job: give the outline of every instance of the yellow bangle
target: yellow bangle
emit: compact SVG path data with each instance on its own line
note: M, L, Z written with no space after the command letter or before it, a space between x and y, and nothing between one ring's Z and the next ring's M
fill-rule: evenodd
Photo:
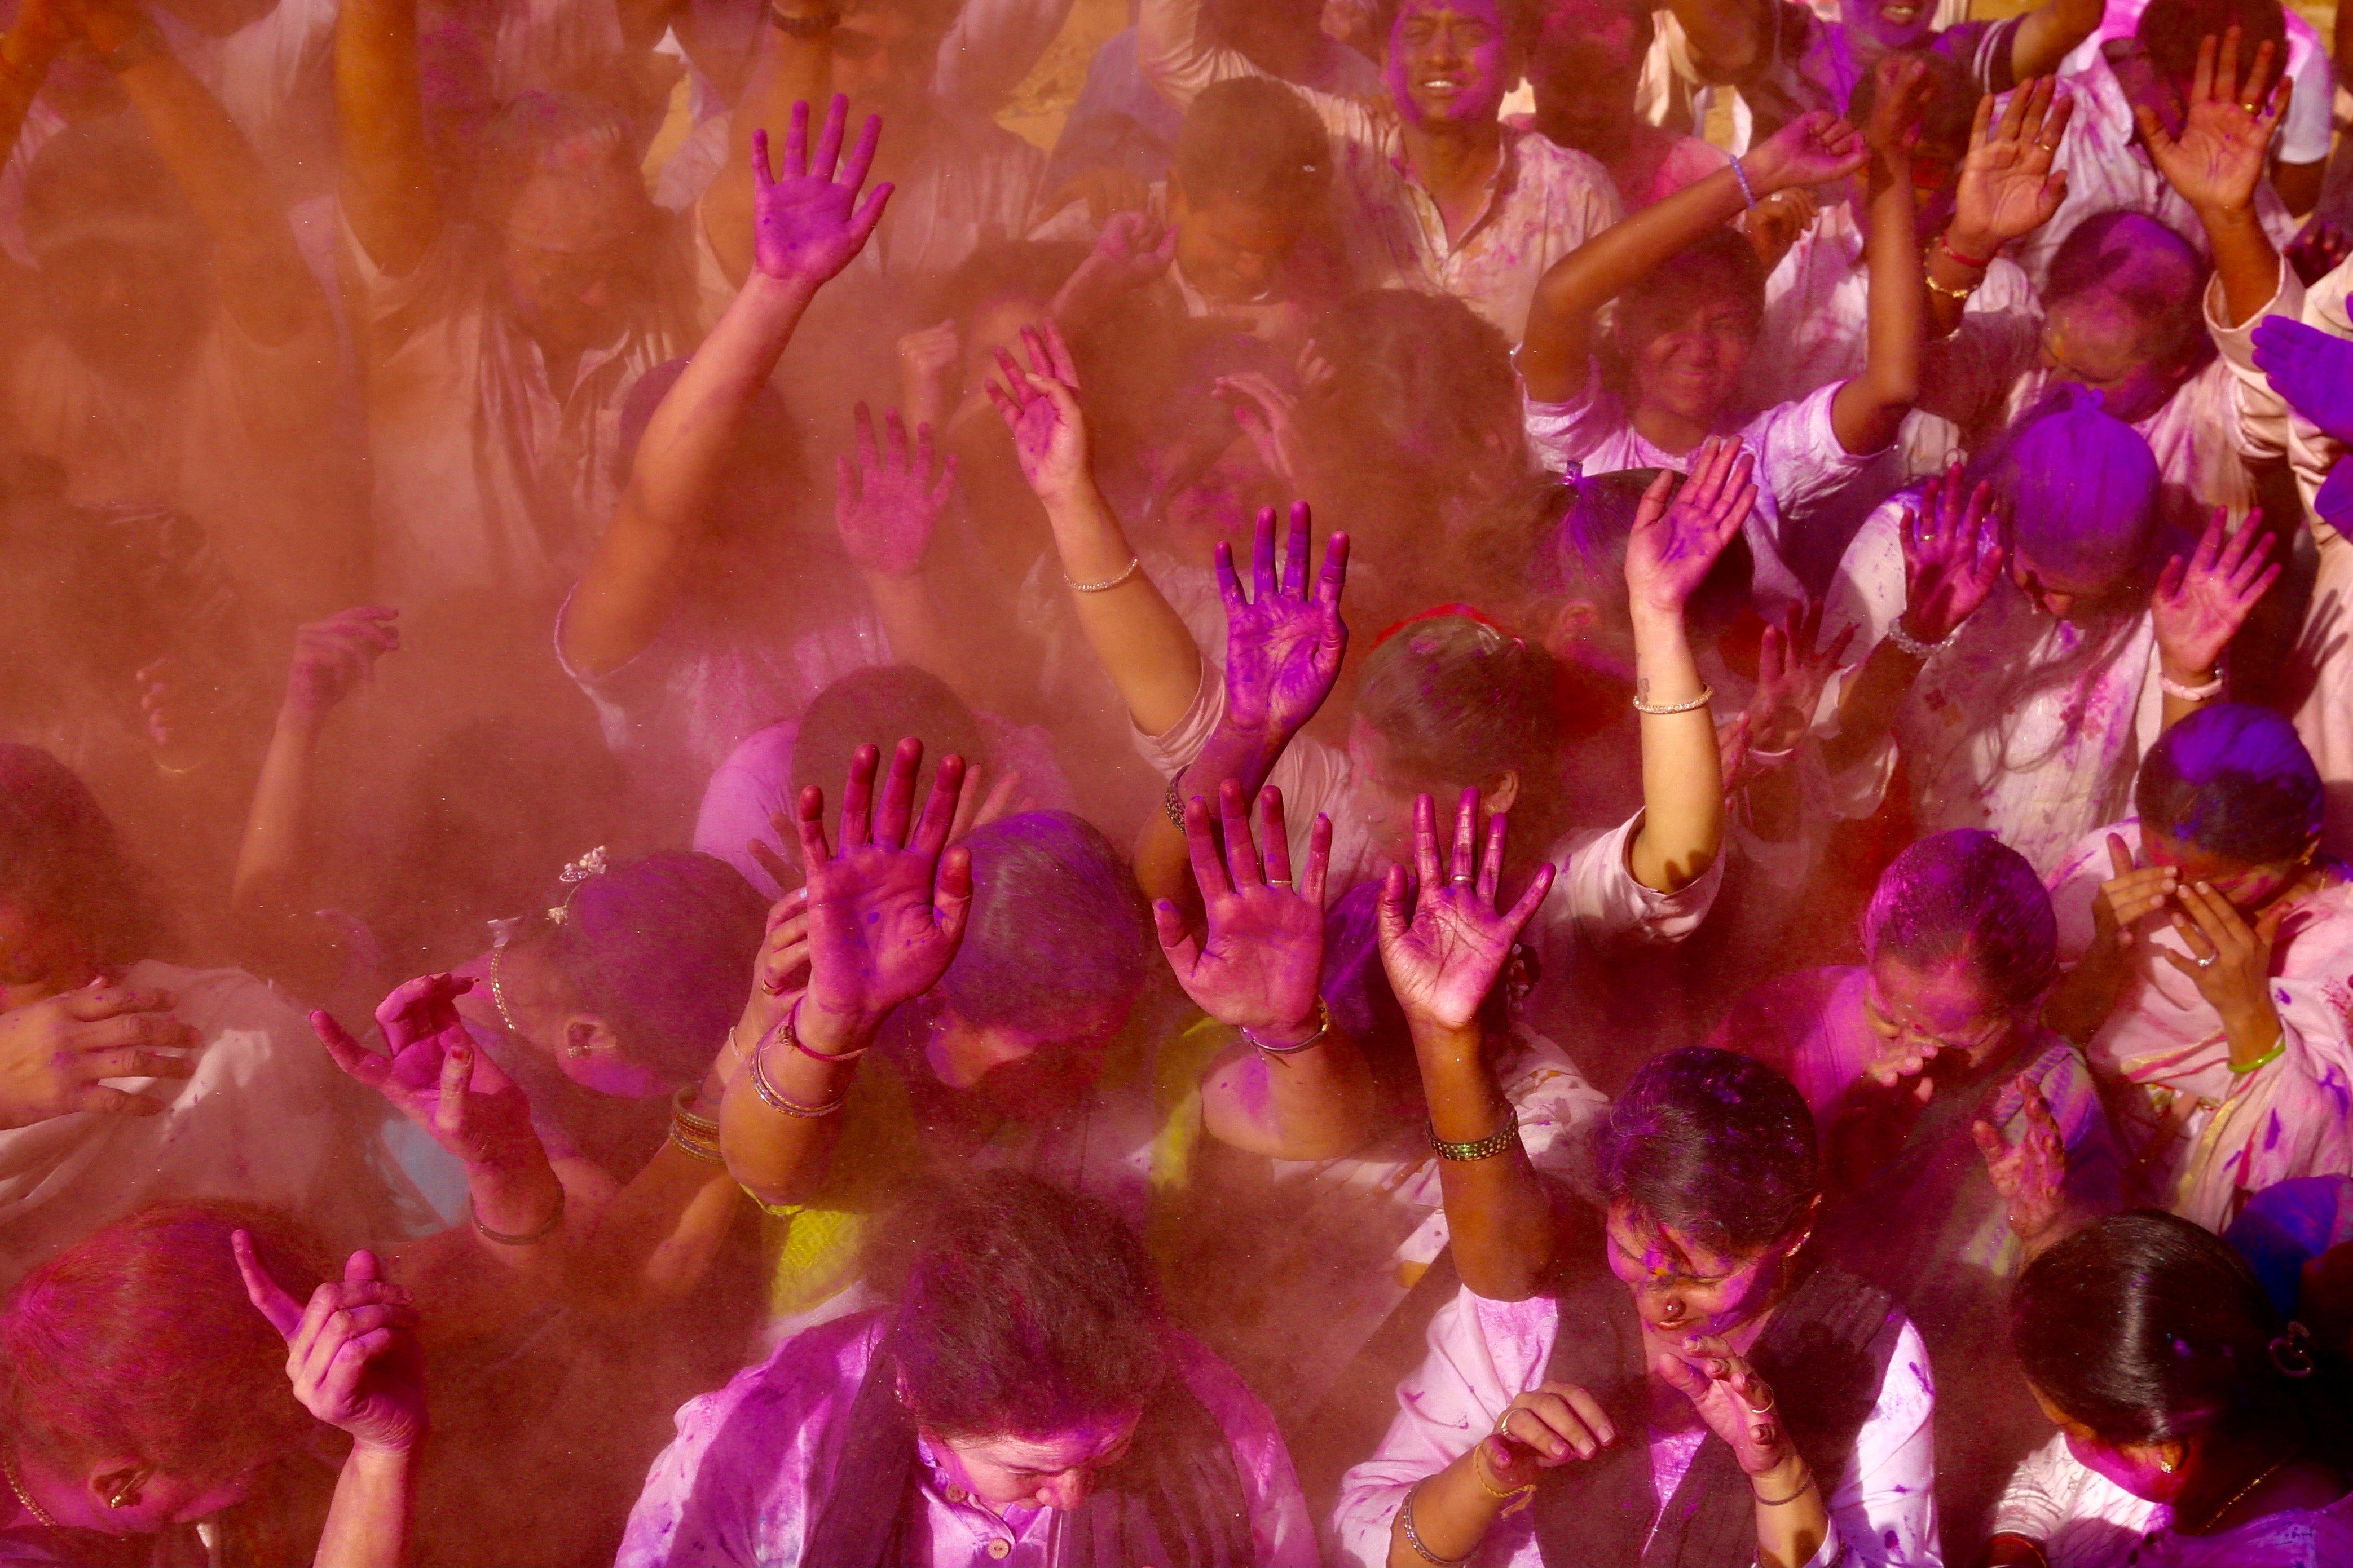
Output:
M1474 1479L1490 1497L1507 1502L1499 1517L1508 1517L1525 1506L1536 1489L1535 1482L1525 1483L1516 1488L1502 1489L1488 1480L1482 1468L1482 1456L1485 1441L1482 1437L1472 1451L1472 1469Z

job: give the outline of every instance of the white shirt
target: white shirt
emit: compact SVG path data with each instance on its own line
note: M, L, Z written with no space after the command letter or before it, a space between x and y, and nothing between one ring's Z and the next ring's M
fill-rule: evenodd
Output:
M2332 105L2336 83L2327 45L2309 21L2293 5L2281 6L2286 32L2288 73L2295 80L2289 112L2276 131L2274 153L2281 163L2300 163L2327 160L2332 145ZM2084 71L2108 40L2134 37L2149 0L2107 0L2100 25L2062 62L2061 73L2070 75Z
M2271 1513L2221 1534L2189 1536L2173 1531L2171 1509L2135 1497L2077 1461L2061 1435L2020 1465L1997 1509L1991 1529L2039 1542L2053 1568L2329 1568L2353 1560L2353 1495L2319 1510Z
M1429 1355L1398 1385L1398 1411L1375 1455L1345 1474L1332 1525L1344 1563L1375 1568L1388 1563L1391 1524L1408 1488L1447 1466L1491 1431L1512 1400L1545 1381L1561 1324L1557 1300L1544 1296L1513 1303L1488 1300L1465 1289L1434 1316L1428 1331ZM1915 1327L1904 1318L1871 1414L1857 1433L1853 1459L1824 1490L1831 1526L1808 1568L1837 1563L1922 1566L1938 1562L1931 1419L1936 1396L1927 1352ZM1543 1568L1530 1515L1525 1510L1498 1521L1468 1560L1478 1568ZM1665 1486L1670 1470L1678 1479L1701 1444L1651 1433L1654 1484Z

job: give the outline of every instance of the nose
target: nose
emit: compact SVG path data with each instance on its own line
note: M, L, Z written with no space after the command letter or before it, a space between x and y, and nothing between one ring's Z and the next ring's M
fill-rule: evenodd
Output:
M1041 1507L1066 1511L1074 1510L1084 1502L1091 1489L1088 1473L1083 1469L1072 1469L1049 1479L1040 1485L1037 1496Z

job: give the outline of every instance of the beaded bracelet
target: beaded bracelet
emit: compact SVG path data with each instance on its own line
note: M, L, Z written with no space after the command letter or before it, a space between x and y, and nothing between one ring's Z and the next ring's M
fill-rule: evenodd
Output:
M1162 805L1164 812L1174 827L1180 833L1186 832L1185 808L1178 788L1187 769L1180 769L1170 776Z
M1430 1148L1440 1158L1454 1163L1474 1163L1493 1157L1517 1145L1519 1142L1517 1113L1514 1108L1510 1112L1510 1124L1504 1130L1482 1139L1461 1142L1451 1142L1439 1139L1432 1122L1429 1123Z
M1398 1521L1409 1545L1419 1556L1435 1568L1456 1568L1469 1561L1468 1556L1451 1559L1442 1557L1430 1551L1419 1539L1412 1516L1412 1504L1422 1482L1417 1482L1408 1491L1399 1507Z
M1712 686L1703 682L1701 693L1695 698L1680 703L1665 704L1651 704L1640 693L1632 699L1633 705L1639 713L1646 715L1668 715L1690 711L1706 707L1712 700L1714 694Z
M1103 592L1125 583L1136 574L1140 567L1140 557L1132 557L1126 566L1115 575L1099 582L1085 584L1079 583L1064 574L1065 584L1075 592L1082 594L1094 594Z
M1729 157L1729 166L1736 178L1747 208L1753 210L1757 206L1758 203L1747 176L1737 154Z
M1933 643L1924 642L1912 635L1904 627L1901 616L1890 623L1886 637L1900 651L1915 659L1925 662L1939 651L1951 646L1957 634L1957 628L1940 641Z
M2164 694L2186 702L2203 702L2221 695L2226 684L2227 676L2218 668L2204 684L2190 686L2176 681L2160 670L2160 685Z

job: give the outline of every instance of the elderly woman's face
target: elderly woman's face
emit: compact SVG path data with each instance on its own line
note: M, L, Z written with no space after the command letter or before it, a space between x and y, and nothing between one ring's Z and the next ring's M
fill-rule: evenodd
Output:
M991 1510L1013 1506L1069 1510L1080 1507L1093 1489L1095 1472L1118 1463L1130 1451L1142 1412L1140 1406L1085 1419L1062 1431L1040 1436L1005 1436L977 1439L930 1438L944 1468L955 1478L952 1483Z
M1646 1336L1669 1346L1694 1335L1736 1335L1772 1303L1778 1279L1778 1243L1723 1250L1678 1227L1656 1223L1621 1201L1611 1204L1607 1219L1607 1249L1611 1270L1629 1288Z
M1949 1072L1957 1066L1970 1070L2001 1055L2018 1027L2032 1016L2031 1010L2014 1010L1987 994L1978 978L1961 963L1922 969L1890 954L1873 961L1864 994L1865 1017L1873 1033L1892 1047L1932 1048Z
M100 972L96 951L86 937L58 921L47 920L18 903L0 899L0 1012L29 1005L90 983Z

